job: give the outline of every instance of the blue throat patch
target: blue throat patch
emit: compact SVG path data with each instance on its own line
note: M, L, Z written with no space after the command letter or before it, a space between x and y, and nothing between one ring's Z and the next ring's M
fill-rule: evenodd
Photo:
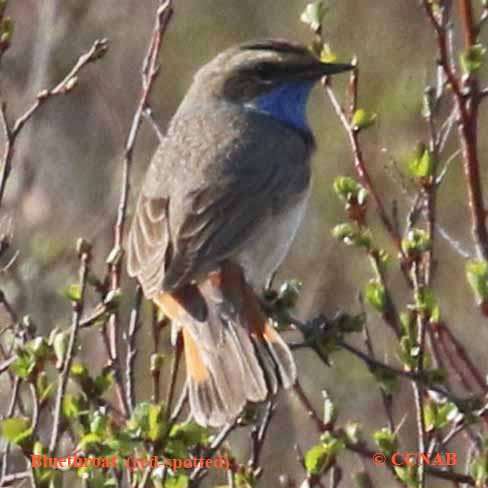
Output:
M312 132L307 122L306 111L307 102L314 83L313 81L304 81L300 82L292 82L286 83L266 94L259 96L249 105L254 109L264 113L286 124L308 133Z

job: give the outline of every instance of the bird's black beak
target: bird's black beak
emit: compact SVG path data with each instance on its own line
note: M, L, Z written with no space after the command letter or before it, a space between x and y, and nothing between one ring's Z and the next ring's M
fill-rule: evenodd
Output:
M333 75L354 69L354 65L346 63L326 63L320 62L317 68L318 76Z
M354 69L354 65L346 63L334 63L316 62L305 69L302 76L306 78L306 79L317 80L325 76L333 75L344 72Z
M287 66L284 71L283 75L280 76L285 79L300 80L308 80L312 81L317 80L325 76L333 75L354 69L355 65L344 63L326 63L317 61L307 65L302 65L304 64Z

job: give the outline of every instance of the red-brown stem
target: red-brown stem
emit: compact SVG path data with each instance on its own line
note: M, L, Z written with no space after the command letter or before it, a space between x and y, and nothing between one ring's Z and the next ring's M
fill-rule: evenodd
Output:
M460 15L463 24L464 40L464 44L466 49L472 46L476 43L476 28L474 20L472 4L471 0L458 0L458 3Z
M467 391L472 391L472 386L469 380L462 369L458 367L458 365L455 359L451 353L451 351L447 343L445 335L441 333L441 329L438 328L436 332L436 336L439 341L440 348L441 348L445 357L447 358L448 362L459 378L460 382Z
M439 331L441 335L445 335L450 342L454 348L457 356L464 364L470 373L477 384L484 392L488 392L488 387L484 378L482 374L474 364L471 359L468 355L464 347L460 342L454 335L446 324L441 324Z
M323 432L330 430L330 426L326 425L322 420L309 399L305 393L301 385L298 380L297 380L293 388L299 400L309 416L315 424L318 431Z
M439 58L439 62L451 87L458 112L458 130L463 156L463 168L467 187L469 208L471 217L473 239L475 243L479 257L488 260L488 233L485 220L485 210L479 163L477 136L478 129L477 125L479 97L479 89L476 76L472 74L464 78L462 82L458 79L451 63L446 36L446 26L439 24L433 12L432 6L428 1L424 0L423 5L428 18L436 33ZM471 0L459 0L459 9L464 32L465 51L469 49L476 41L476 30L473 20Z
M347 133L353 153L354 159L354 166L359 177L373 199L377 208L378 214L385 228L399 252L403 255L401 244L401 239L387 214L383 203L372 181L365 164L363 154L359 142L359 132L353 128L337 99L329 83L325 81L325 88L334 108L340 119ZM357 82L357 75L353 75L356 84ZM351 92L355 92L356 88L351 88Z
M134 147L141 124L144 111L148 105L149 96L159 71L158 57L163 37L172 16L172 0L167 0L158 6L154 28L142 67L142 93L136 109L125 145L122 183L116 221L114 227L113 253L117 256L109 266L110 286L113 291L118 290L121 284L123 239L125 227L130 189L130 180ZM116 311L111 315L108 325L108 331L110 350L110 360L115 363L116 368L120 372L120 361L118 353L118 315ZM121 408L127 413L126 399L121 381L117 381L117 391Z

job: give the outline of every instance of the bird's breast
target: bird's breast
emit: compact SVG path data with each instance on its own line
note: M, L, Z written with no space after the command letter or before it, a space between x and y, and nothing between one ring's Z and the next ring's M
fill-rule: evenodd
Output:
M304 216L309 197L309 186L302 192L294 196L285 207L270 210L237 259L238 263L243 267L247 279L254 288L260 290L265 287L270 276L275 272L286 256Z

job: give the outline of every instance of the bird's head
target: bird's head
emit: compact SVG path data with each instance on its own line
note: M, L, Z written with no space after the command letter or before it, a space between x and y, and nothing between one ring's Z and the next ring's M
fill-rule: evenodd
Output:
M198 73L195 80L198 85L204 85L207 91L211 90L212 94L239 103L248 103L284 85L295 84L311 85L326 75L331 75L352 69L352 65L346 64L321 62L308 48L299 44L281 40L264 40L253 42L248 42L229 49L219 55L201 69Z

